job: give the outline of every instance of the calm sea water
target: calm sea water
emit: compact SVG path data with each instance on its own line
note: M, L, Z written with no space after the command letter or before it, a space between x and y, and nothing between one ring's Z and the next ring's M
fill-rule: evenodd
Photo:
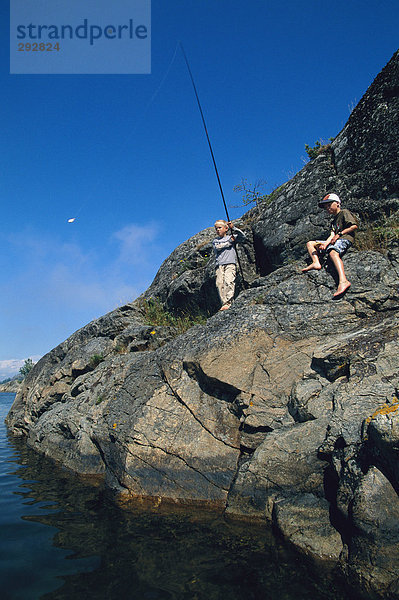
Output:
M221 515L195 512L160 513L155 510L126 511L115 506L102 487L90 484L31 451L23 440L7 433L4 420L14 398L13 394L0 394L0 592L2 600L137 600L328 600L346 600L349 596L332 575L306 563L286 547L263 526L244 526L225 521Z

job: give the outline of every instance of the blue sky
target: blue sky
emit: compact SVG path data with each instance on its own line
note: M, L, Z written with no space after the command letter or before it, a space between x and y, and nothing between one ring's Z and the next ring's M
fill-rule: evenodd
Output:
M180 39L188 55L204 111L228 206L240 204L233 188L242 178L266 180L268 192L293 176L306 162L305 144L337 135L347 120L351 110L398 47L398 0L279 1L255 0L152 0L152 71L150 75L9 75L9 8L6 0L0 0L1 51L0 56L1 109L0 113L1 187L0 378L11 370L9 361L41 356L91 320L136 297L149 285L161 263L178 244L224 215L217 184L196 102L184 61L176 46ZM231 217L238 217L245 211L232 207ZM77 216L75 223L67 224L68 218Z

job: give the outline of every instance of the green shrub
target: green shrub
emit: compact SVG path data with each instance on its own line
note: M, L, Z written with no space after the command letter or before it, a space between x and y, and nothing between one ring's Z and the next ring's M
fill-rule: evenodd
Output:
M331 146L331 142L332 142L334 138L329 138L329 143L325 142L321 140L316 141L315 145L312 147L307 144L305 144L305 149L308 155L311 160L323 153L330 150Z
M115 354L126 354L128 350L127 346L124 344L116 344L113 350Z
M144 318L149 325L156 326L169 326L175 328L177 333L179 334L183 333L196 324L204 324L206 321L206 317L202 315L198 315L194 316L184 312L177 315L173 314L165 308L163 304L156 298L147 299L142 299L139 306Z
M104 358L102 354L95 354L90 357L89 364L91 368L95 369L100 363L104 361Z
M359 231L356 236L355 247L359 250L370 250L377 251L384 254L387 252L390 243L395 240L399 240L399 216L397 215L391 217L385 217L380 221L374 224L367 225L363 231Z
M25 378L32 369L35 363L33 362L31 358L29 358L24 361L24 365L19 369L19 373Z

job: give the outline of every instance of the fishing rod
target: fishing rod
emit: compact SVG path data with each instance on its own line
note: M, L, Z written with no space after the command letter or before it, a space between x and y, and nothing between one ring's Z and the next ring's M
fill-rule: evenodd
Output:
M203 125L207 140L215 171L224 207L226 213L227 221L231 222L229 215L221 182L214 154L208 132L205 119L199 98L197 90L192 73L185 51L181 42L179 42L180 47L186 64L193 87L198 106L202 120ZM247 286L244 277L243 271L237 250L236 251L237 261L242 279L244 287L245 289ZM234 247L236 246L235 241L233 241Z

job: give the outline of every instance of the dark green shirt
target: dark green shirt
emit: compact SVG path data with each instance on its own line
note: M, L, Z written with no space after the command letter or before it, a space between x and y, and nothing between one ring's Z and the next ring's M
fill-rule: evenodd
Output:
M358 225L358 221L354 215L347 209L341 209L339 213L335 216L332 222L332 232L336 234L353 225ZM342 235L342 239L346 239L353 244L355 237L355 233L354 231L350 233Z

